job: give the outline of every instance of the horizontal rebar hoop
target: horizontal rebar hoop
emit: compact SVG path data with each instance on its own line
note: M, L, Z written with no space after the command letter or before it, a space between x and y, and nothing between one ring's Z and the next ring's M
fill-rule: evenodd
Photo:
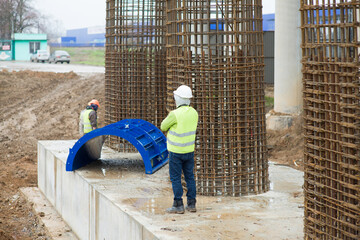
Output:
M360 230L360 128L359 59L359 36L360 4L358 0L302 0L301 6L303 67L303 82L305 133L305 182L304 186L305 198L305 239L359 239Z
M165 21L165 1L153 0L131 1L133 0L107 0L106 33L106 62L105 85L106 106L105 117L106 124L110 124L127 118L136 119L143 119L150 122L159 127L162 120L166 115L165 102L166 104L166 51L164 39ZM112 136L109 143L111 147L120 151L134 151L135 149L125 141Z
M205 195L222 195L237 196L262 193L269 189L265 120L264 81L263 39L262 24L262 0L254 0L233 1L227 0L194 0L190 1L171 0L167 2L167 62L168 110L174 109L174 103L172 91L182 84L186 84L192 87L194 95L193 105L199 114L199 121L197 135L195 155L195 170L198 193Z

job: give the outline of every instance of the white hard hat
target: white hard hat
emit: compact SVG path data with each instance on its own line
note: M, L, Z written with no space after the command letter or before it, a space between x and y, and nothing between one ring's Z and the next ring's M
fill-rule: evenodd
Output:
M191 98L193 97L192 93L191 88L185 85L182 85L178 87L173 93L178 96L182 98Z

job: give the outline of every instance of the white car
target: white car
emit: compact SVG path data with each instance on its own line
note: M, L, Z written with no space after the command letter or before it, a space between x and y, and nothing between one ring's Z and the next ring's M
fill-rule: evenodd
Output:
M40 61L45 62L49 60L49 52L46 50L37 50L36 53L32 54L31 59L30 57L31 62L38 62Z

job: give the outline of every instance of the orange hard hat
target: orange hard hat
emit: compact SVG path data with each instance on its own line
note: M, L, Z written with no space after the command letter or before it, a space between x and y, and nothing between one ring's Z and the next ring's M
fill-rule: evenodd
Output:
M91 104L94 104L98 106L98 108L100 108L100 104L99 104L98 100L94 99L92 100L88 103L89 107Z

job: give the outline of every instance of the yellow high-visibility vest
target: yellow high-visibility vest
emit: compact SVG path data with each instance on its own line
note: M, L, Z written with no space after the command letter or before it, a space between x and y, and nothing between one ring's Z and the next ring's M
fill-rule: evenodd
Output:
M92 130L91 121L90 123L89 115L91 111L95 111L92 109L87 109L83 112L83 116L82 118L83 120L84 134L91 132Z
M176 124L172 125L169 130L167 136L167 147L169 151L176 153L186 153L193 152L195 148L195 144L196 132L198 120L198 115L197 111L193 108L189 106L182 106L172 111L176 117Z

